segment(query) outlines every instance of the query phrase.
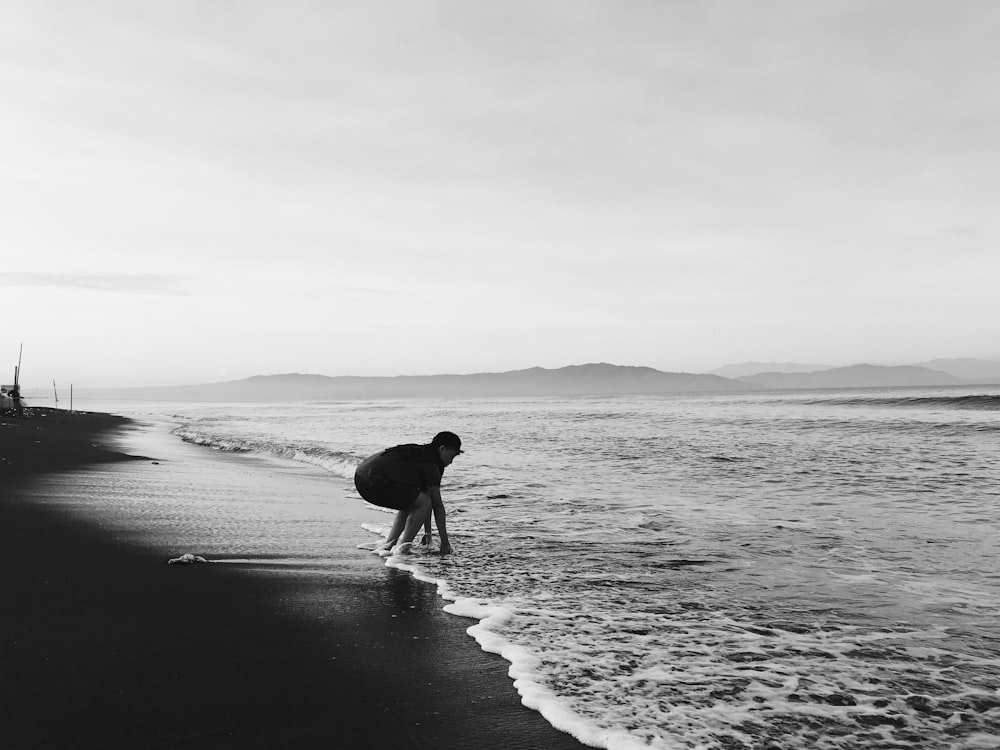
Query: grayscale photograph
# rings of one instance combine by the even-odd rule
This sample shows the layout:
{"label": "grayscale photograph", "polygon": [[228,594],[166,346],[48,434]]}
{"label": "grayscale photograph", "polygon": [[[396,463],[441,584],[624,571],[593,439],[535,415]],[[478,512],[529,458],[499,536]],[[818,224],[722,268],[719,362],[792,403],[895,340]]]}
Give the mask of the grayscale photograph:
{"label": "grayscale photograph", "polygon": [[0,749],[13,750],[997,750],[1000,728],[1000,2],[929,0],[4,0],[0,5],[0,484]]}

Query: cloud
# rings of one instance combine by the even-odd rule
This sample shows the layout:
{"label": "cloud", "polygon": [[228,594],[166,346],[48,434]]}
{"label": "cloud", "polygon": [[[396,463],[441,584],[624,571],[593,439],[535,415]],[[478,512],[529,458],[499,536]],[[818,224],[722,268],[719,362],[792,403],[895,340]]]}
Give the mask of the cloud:
{"label": "cloud", "polygon": [[53,287],[108,292],[155,294],[170,296],[184,296],[190,293],[188,289],[188,278],[184,276],[165,274],[67,274],[36,272],[0,272],[0,285],[19,287]]}

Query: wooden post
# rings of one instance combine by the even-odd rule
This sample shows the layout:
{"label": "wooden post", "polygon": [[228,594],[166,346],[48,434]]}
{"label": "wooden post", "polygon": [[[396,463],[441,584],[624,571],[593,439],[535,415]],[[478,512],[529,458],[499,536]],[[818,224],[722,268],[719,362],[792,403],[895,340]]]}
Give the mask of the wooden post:
{"label": "wooden post", "polygon": [[53,380],[53,386],[55,402],[55,408],[58,409],[58,405],[59,401],[58,396],[56,384],[56,380]]}
{"label": "wooden post", "polygon": [[23,417],[23,404],[20,393],[19,384],[20,363],[15,369],[15,379],[14,388],[12,394],[14,408],[18,417]]}

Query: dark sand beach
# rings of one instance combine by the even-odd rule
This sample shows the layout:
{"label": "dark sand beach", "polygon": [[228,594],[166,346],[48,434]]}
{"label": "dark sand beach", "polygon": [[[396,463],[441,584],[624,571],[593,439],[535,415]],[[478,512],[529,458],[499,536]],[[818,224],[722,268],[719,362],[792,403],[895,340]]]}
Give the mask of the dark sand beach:
{"label": "dark sand beach", "polygon": [[[108,522],[99,504],[103,488],[137,486],[147,480],[165,488],[184,467],[178,460],[161,461],[157,454],[129,455],[142,428],[111,415],[30,410],[26,418],[0,417],[0,562],[4,571],[3,613],[0,623],[0,747],[5,748],[502,748],[582,748],[573,738],[552,728],[540,715],[522,706],[501,658],[483,652],[464,631],[472,622],[445,614],[436,591],[351,546],[348,532],[331,539],[330,556],[342,558],[342,567],[280,569],[248,565],[167,565],[170,538],[138,534],[130,510],[112,509]],[[252,459],[238,468],[249,488],[261,483]],[[222,478],[238,475],[223,459],[207,454],[205,463],[218,462]]]}

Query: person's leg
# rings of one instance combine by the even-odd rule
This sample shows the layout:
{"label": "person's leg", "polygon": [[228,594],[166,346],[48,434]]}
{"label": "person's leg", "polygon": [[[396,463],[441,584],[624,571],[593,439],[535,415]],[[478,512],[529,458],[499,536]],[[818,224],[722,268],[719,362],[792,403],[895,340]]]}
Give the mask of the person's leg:
{"label": "person's leg", "polygon": [[412,541],[429,516],[431,508],[431,497],[425,492],[420,492],[416,499],[408,509],[408,514],[402,534],[399,538],[398,545],[399,551],[404,553],[410,550],[408,546]]}
{"label": "person's leg", "polygon": [[384,544],[380,545],[380,548],[389,549],[396,543],[404,529],[408,517],[410,512],[408,508],[397,511],[393,524],[388,533]]}
{"label": "person's leg", "polygon": [[385,554],[395,545],[403,531],[412,507],[417,501],[415,496],[419,494],[419,489],[387,480],[381,477],[373,477],[361,471],[355,473],[354,479],[356,488],[363,499],[372,504],[384,508],[396,510],[396,515],[385,541],[377,546],[373,552]]}

